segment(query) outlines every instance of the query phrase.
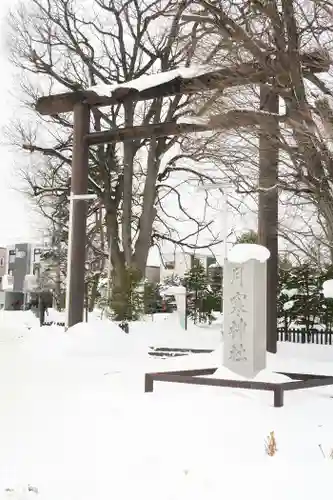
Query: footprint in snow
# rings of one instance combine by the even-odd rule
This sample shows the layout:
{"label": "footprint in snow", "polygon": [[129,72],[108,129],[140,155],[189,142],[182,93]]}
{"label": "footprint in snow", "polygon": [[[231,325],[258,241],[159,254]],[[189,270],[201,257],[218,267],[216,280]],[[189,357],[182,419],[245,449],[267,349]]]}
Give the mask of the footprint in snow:
{"label": "footprint in snow", "polygon": [[[26,492],[35,493],[33,494],[38,494],[39,492],[38,488],[34,486],[30,485],[29,485],[22,491],[16,491],[15,489],[11,488],[5,488],[5,490],[4,491],[9,494],[12,497],[18,496],[19,497]],[[25,490],[27,491],[24,491]]]}

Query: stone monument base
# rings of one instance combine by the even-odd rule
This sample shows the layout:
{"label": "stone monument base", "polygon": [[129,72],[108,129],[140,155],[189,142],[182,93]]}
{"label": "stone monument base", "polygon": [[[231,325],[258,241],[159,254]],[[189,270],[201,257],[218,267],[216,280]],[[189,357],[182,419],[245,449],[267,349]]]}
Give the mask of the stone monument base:
{"label": "stone monument base", "polygon": [[150,373],[145,374],[145,393],[153,392],[154,386],[154,381],[187,384],[193,385],[212,386],[269,391],[274,392],[274,407],[283,407],[284,403],[284,392],[301,389],[333,385],[333,376],[297,373],[275,372],[293,379],[289,382],[277,383],[272,383],[256,381],[224,379],[216,378],[209,378],[205,376],[214,374],[218,367],[193,370],[186,370],[162,372]]}

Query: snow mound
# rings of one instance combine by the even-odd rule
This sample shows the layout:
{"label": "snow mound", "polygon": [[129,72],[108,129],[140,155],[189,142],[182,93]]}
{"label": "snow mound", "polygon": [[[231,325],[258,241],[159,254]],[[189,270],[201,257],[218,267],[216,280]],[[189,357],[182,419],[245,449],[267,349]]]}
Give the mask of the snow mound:
{"label": "snow mound", "polygon": [[131,324],[132,337],[138,338],[143,343],[147,346],[160,347],[180,348],[213,349],[219,346],[221,338],[220,327],[214,328],[196,326],[189,320],[187,330],[183,330],[179,324],[179,315],[176,310],[174,313],[168,314],[159,318],[156,314],[156,319],[149,323],[144,323],[139,322]]}
{"label": "snow mound", "polygon": [[263,263],[269,259],[270,255],[270,251],[265,247],[260,245],[254,244],[237,244],[229,251],[228,259],[230,262],[237,263],[241,264],[253,259]]}
{"label": "snow mound", "polygon": [[287,301],[287,302],[283,304],[283,310],[286,311],[287,311],[293,308],[295,303],[295,301],[294,300],[291,300]]}
{"label": "snow mound", "polygon": [[169,287],[162,293],[167,296],[172,296],[172,295],[176,296],[177,295],[181,295],[186,293],[186,288],[183,286],[173,286]]}
{"label": "snow mound", "polygon": [[20,350],[22,354],[31,358],[49,360],[63,358],[68,348],[68,339],[64,332],[63,327],[52,326],[42,328],[38,325],[37,327],[30,330],[24,337],[24,341],[21,346]]}
{"label": "snow mound", "polygon": [[271,383],[281,383],[290,382],[291,380],[290,378],[282,374],[273,372],[267,369],[260,371],[260,373],[252,380],[257,381]]}
{"label": "snow mound", "polygon": [[2,332],[5,328],[10,328],[14,327],[16,329],[20,327],[25,328],[31,328],[37,325],[39,325],[39,321],[36,317],[32,311],[6,311],[2,310],[0,313],[0,318],[1,328]]}
{"label": "snow mound", "polygon": [[146,346],[140,345],[136,339],[131,334],[127,334],[119,327],[114,323],[110,321],[93,320],[87,323],[80,323],[74,326],[67,331],[68,346],[67,353],[74,356],[118,356],[123,357],[133,353],[137,354],[141,352],[147,354]]}
{"label": "snow mound", "polygon": [[65,322],[65,312],[63,311],[58,311],[52,308],[49,308],[47,312],[46,319],[44,320],[57,323],[58,322]]}
{"label": "snow mound", "polygon": [[233,372],[227,368],[223,366],[221,366],[209,377],[231,380],[237,380],[242,381],[246,380],[246,378],[238,374]]}
{"label": "snow mound", "polygon": [[[284,375],[270,371],[272,370],[264,369],[254,377],[251,381],[273,383],[279,383],[290,382],[291,380],[290,378]],[[222,378],[230,380],[244,381],[249,379],[238,374],[233,372],[225,367],[221,367],[210,377],[217,378]]]}
{"label": "snow mound", "polygon": [[283,295],[287,295],[290,299],[299,293],[299,290],[297,288],[287,289],[283,288],[281,291],[282,296]]}

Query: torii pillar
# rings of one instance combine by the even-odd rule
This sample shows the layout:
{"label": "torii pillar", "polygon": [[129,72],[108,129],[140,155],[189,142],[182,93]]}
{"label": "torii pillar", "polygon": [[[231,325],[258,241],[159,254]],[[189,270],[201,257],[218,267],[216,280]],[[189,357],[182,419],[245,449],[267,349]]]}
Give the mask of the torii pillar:
{"label": "torii pillar", "polygon": [[279,113],[279,96],[266,85],[262,85],[260,89],[260,109],[267,112],[272,113],[270,119],[265,120],[265,125],[260,127],[259,138],[259,196],[258,219],[258,243],[266,247],[270,252],[270,257],[267,262],[267,351],[273,353],[277,353],[277,305],[278,283],[278,174],[279,152],[279,123],[276,115]]}
{"label": "torii pillar", "polygon": [[87,200],[83,197],[87,195],[88,186],[88,169],[89,147],[86,140],[86,136],[89,132],[90,120],[90,109],[88,105],[83,103],[78,103],[74,105],[73,114],[73,139],[72,162],[71,187],[69,231],[68,238],[68,250],[66,304],[66,329],[74,325],[83,321],[85,292],[85,280],[86,240]]}

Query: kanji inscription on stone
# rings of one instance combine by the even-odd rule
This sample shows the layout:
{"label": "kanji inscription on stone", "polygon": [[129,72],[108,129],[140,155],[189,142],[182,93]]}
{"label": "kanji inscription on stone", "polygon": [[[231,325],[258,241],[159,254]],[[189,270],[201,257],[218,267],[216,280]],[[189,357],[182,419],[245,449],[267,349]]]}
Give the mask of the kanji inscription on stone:
{"label": "kanji inscription on stone", "polygon": [[253,259],[241,264],[236,264],[225,260],[224,269],[223,304],[223,329],[224,349],[223,364],[231,370],[248,378],[252,378],[266,366],[266,264]]}

